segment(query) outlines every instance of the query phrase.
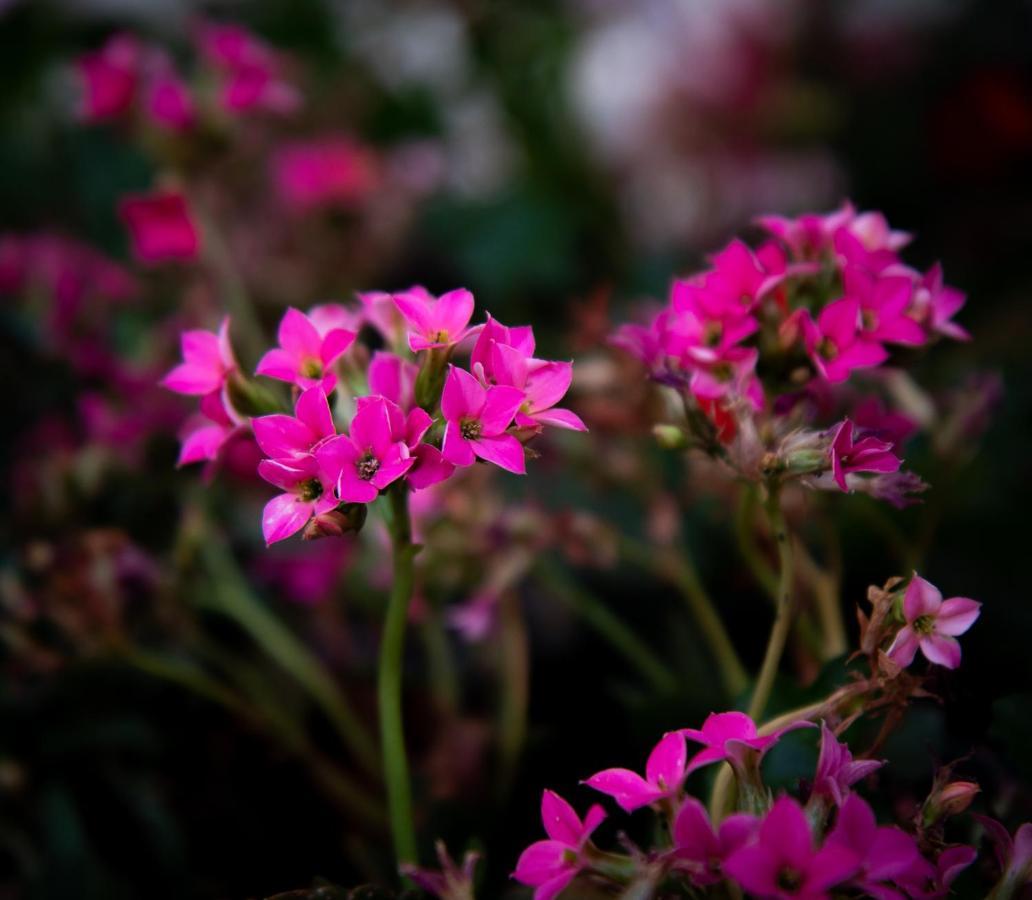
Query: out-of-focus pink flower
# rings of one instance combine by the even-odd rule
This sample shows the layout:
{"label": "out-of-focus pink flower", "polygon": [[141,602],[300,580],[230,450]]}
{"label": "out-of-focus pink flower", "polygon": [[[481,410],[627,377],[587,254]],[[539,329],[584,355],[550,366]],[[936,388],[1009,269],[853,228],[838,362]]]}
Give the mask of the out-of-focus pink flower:
{"label": "out-of-focus pink flower", "polygon": [[82,55],[76,62],[81,88],[79,114],[86,122],[101,122],[110,121],[126,115],[132,110],[138,86],[141,55],[141,46],[134,36],[127,34],[115,34],[99,50]]}
{"label": "out-of-focus pink flower", "polygon": [[193,98],[186,84],[174,69],[170,62],[159,63],[157,70],[148,77],[145,92],[145,109],[150,118],[159,126],[172,131],[181,132],[190,129],[196,123],[196,109]]}
{"label": "out-of-focus pink flower", "polygon": [[302,392],[296,401],[294,416],[275,414],[257,417],[251,421],[257,443],[268,458],[288,462],[311,455],[328,440],[337,434],[326,395],[321,386],[317,385]]}
{"label": "out-of-focus pink flower", "polygon": [[876,397],[867,398],[854,406],[852,419],[859,430],[867,436],[872,436],[891,445],[892,452],[898,455],[901,447],[918,429],[918,423],[905,414],[889,409]]}
{"label": "out-of-focus pink flower", "polygon": [[941,264],[936,263],[916,282],[911,314],[931,332],[940,334],[957,340],[968,341],[971,336],[962,326],[952,321],[954,316],[965,305],[966,297],[962,291],[944,284]]}
{"label": "out-of-focus pink flower", "polygon": [[1032,823],[1025,823],[1018,828],[1013,837],[1001,823],[990,817],[982,815],[974,816],[985,829],[992,844],[1001,875],[999,883],[1002,896],[1014,896],[1018,890],[1032,881]]}
{"label": "out-of-focus pink flower", "polygon": [[375,395],[380,395],[396,404],[404,411],[412,409],[414,402],[414,392],[416,379],[418,375],[418,366],[414,363],[388,352],[378,351],[373,354],[368,370],[368,380],[370,392]]}
{"label": "out-of-focus pink flower", "polygon": [[447,623],[453,628],[466,640],[473,643],[483,640],[491,632],[497,617],[498,598],[494,592],[485,590],[479,592],[465,602],[448,608]]}
{"label": "out-of-focus pink flower", "polygon": [[866,437],[854,442],[854,426],[851,420],[846,419],[837,426],[829,446],[829,452],[834,480],[843,491],[849,491],[849,485],[846,478],[847,474],[854,472],[873,472],[886,473],[898,471],[902,461],[892,453],[892,445],[872,437]]}
{"label": "out-of-focus pink flower", "polygon": [[686,774],[686,749],[684,735],[675,731],[664,736],[654,748],[646,761],[645,777],[625,768],[611,768],[596,773],[585,781],[588,786],[613,798],[621,808],[628,812],[665,800],[675,799],[680,793]]}
{"label": "out-of-focus pink flower", "polygon": [[442,454],[446,460],[457,466],[471,466],[478,457],[516,474],[525,474],[525,456],[522,446],[516,438],[506,432],[524,398],[521,390],[507,386],[493,386],[485,389],[469,372],[450,365],[442,394],[441,409],[447,424],[442,445]]}
{"label": "out-of-focus pink flower", "polygon": [[850,882],[867,896],[885,899],[893,894],[885,883],[893,883],[907,873],[921,859],[915,839],[898,828],[877,825],[874,814],[866,802],[852,793],[841,806],[833,828],[825,842],[825,848],[841,847],[855,855],[859,862],[859,867],[852,877]]}
{"label": "out-of-focus pink flower", "polygon": [[237,114],[257,109],[283,114],[290,114],[300,106],[300,96],[294,87],[282,79],[280,58],[268,46],[245,28],[237,24],[215,23],[204,23],[199,30],[198,41],[200,51],[220,75],[219,101],[225,110]]}
{"label": "out-of-focus pink flower", "polygon": [[952,669],[958,668],[961,660],[961,649],[956,637],[966,632],[979,617],[981,604],[968,598],[959,597],[943,600],[941,592],[934,586],[915,572],[905,592],[903,603],[903,613],[906,623],[898,633],[888,651],[888,656],[904,668],[912,663],[918,648],[930,662]]}
{"label": "out-of-focus pink flower", "polygon": [[521,351],[511,346],[496,343],[493,349],[494,362],[492,370],[496,384],[515,387],[523,393],[524,398],[515,416],[516,424],[522,427],[536,427],[540,425],[551,425],[578,431],[587,431],[586,427],[580,418],[570,410],[556,407],[557,403],[565,396],[572,381],[572,364],[568,362],[548,361],[525,357]]}
{"label": "out-of-focus pink flower", "polygon": [[713,270],[705,275],[701,290],[723,305],[735,304],[746,313],[750,310],[781,280],[781,273],[775,274],[768,273],[752,251],[740,240],[736,239],[712,258]]}
{"label": "out-of-focus pink flower", "polygon": [[591,807],[582,822],[571,806],[554,792],[546,790],[543,794],[541,809],[542,822],[549,839],[536,842],[524,850],[519,859],[513,876],[519,883],[535,887],[534,900],[553,900],[571,883],[583,866],[583,854],[592,834],[606,817],[603,808],[596,804]]}
{"label": "out-of-focus pink flower", "polygon": [[202,397],[200,404],[200,414],[188,420],[180,436],[181,444],[177,465],[181,466],[199,462],[210,462],[217,459],[222,449],[241,428],[227,412],[221,391],[215,391]]}
{"label": "out-of-focus pink flower", "polygon": [[185,197],[179,192],[161,191],[149,194],[126,197],[119,204],[119,213],[129,230],[135,254],[143,263],[152,264],[168,261],[191,261],[197,257],[201,245],[199,231],[192,217]]}
{"label": "out-of-focus pink flower", "polygon": [[884,765],[882,760],[854,760],[847,743],[837,741],[830,729],[822,721],[820,750],[812,787],[811,795],[828,797],[838,806],[842,806],[849,793],[850,787]]}
{"label": "out-of-focus pink flower", "polygon": [[896,343],[916,346],[924,343],[926,338],[925,332],[917,322],[907,314],[913,296],[913,283],[909,277],[885,275],[878,277],[856,266],[848,266],[843,273],[845,295],[858,301],[860,309],[860,334],[869,341]]}
{"label": "out-of-focus pink flower", "polygon": [[325,207],[347,206],[367,196],[376,186],[378,180],[376,161],[371,151],[351,138],[344,136],[331,136],[320,139],[287,144],[279,148],[272,159],[273,180],[278,193],[285,205],[292,210],[302,213]]}
{"label": "out-of-focus pink flower", "polygon": [[261,554],[256,560],[256,574],[288,600],[307,606],[314,606],[329,598],[351,556],[351,544],[345,541],[318,540],[295,545],[289,552],[276,552]]}
{"label": "out-of-focus pink flower", "polygon": [[804,214],[794,219],[773,215],[759,216],[756,222],[786,245],[799,259],[810,260],[817,260],[831,249],[833,238],[836,232],[850,222],[855,215],[855,209],[847,202],[839,210],[825,214]]}
{"label": "out-of-focus pink flower", "polygon": [[394,302],[407,324],[409,331],[409,347],[414,352],[429,349],[452,347],[476,332],[467,327],[474,310],[474,297],[468,290],[459,289],[448,292],[435,299],[424,290],[412,290],[394,295]]}
{"label": "out-of-focus pink flower", "polygon": [[370,398],[360,405],[350,425],[350,433],[328,440],[316,453],[322,470],[329,473],[335,482],[338,497],[342,502],[372,503],[380,492],[409,471],[415,462],[404,442],[394,438],[387,402],[382,397]]}
{"label": "out-of-focus pink flower", "polygon": [[340,328],[333,328],[322,334],[309,317],[295,308],[289,308],[278,326],[278,347],[267,351],[258,363],[255,373],[297,385],[304,390],[319,384],[327,394],[336,386],[336,376],[332,370],[332,365],[353,343],[356,336],[355,332]]}
{"label": "out-of-focus pink flower", "polygon": [[736,763],[742,763],[748,755],[757,754],[761,757],[788,732],[803,727],[811,727],[813,723],[797,721],[768,735],[759,736],[755,722],[746,714],[738,711],[712,713],[705,720],[701,729],[679,729],[685,738],[705,746],[688,762],[686,770],[688,774],[703,766],[726,760]]}
{"label": "out-of-focus pink flower", "polygon": [[200,330],[185,331],[180,337],[183,362],[172,369],[162,380],[162,386],[177,393],[188,395],[205,395],[221,391],[231,374],[238,368],[229,339],[230,318],[225,316],[217,333]]}
{"label": "out-of-focus pink flower", "polygon": [[[396,305],[392,294],[380,291],[359,293],[358,296],[364,307],[364,320],[374,327],[388,343],[390,347],[400,351],[406,327],[406,320]],[[412,287],[407,293],[426,293],[422,288]]]}
{"label": "out-of-focus pink flower", "polygon": [[402,864],[399,869],[422,890],[439,900],[472,900],[474,893],[474,872],[481,855],[474,851],[467,851],[463,857],[461,867],[457,866],[449,854],[443,841],[438,840],[435,847],[440,867],[439,871],[419,867],[409,864]]}
{"label": "out-of-focus pink flower", "polygon": [[706,886],[718,883],[724,879],[723,865],[729,856],[745,844],[754,835],[759,823],[756,817],[741,812],[726,817],[715,830],[702,804],[691,796],[685,797],[673,825],[673,855],[683,867],[687,868],[694,883],[699,886]]}
{"label": "out-of-focus pink flower", "polygon": [[856,298],[844,297],[830,303],[821,310],[815,323],[806,311],[797,314],[807,352],[819,373],[830,382],[835,383],[845,381],[855,369],[876,366],[888,359],[888,353],[881,344],[864,336],[860,330],[860,302]]}
{"label": "out-of-focus pink flower", "polygon": [[906,892],[907,896],[916,900],[939,900],[948,896],[952,882],[976,860],[978,854],[974,847],[963,845],[954,845],[943,850],[934,863],[922,857],[918,857],[913,863],[908,871],[898,876],[897,882]]}
{"label": "out-of-focus pink flower", "polygon": [[826,898],[830,889],[849,880],[859,868],[861,860],[855,852],[840,845],[828,844],[817,850],[803,810],[795,800],[786,796],[777,800],[761,824],[755,841],[739,848],[725,861],[724,870],[748,892],[762,898]]}

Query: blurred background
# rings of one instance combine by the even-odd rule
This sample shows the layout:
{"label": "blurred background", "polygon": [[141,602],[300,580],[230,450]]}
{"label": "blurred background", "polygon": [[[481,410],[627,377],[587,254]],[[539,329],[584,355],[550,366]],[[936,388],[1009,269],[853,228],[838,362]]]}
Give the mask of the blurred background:
{"label": "blurred background", "polygon": [[[733,513],[721,491],[651,444],[637,369],[606,346],[606,336],[737,232],[748,236],[754,215],[832,209],[848,198],[917,236],[906,257],[921,269],[941,259],[948,281],[969,294],[960,320],[975,339],[937,347],[918,363],[917,378],[963,434],[918,438],[906,461],[933,486],[922,505],[900,512],[841,497],[843,602],[850,611],[868,587],[915,565],[949,595],[973,596],[986,606],[964,644],[964,668],[937,684],[947,703],[920,705],[886,750],[896,813],[927,791],[932,765],[970,753],[960,768],[983,783],[981,806],[1013,824],[1032,813],[1032,604],[1027,586],[1032,431],[1032,4],[967,0],[526,0],[520,3],[279,0],[200,5],[170,0],[0,0],[0,370],[5,400],[0,535],[0,897],[265,897],[318,883],[385,882],[391,870],[381,823],[349,801],[340,777],[370,779],[340,745],[338,690],[361,720],[375,722],[372,682],[388,551],[372,525],[360,537],[262,548],[258,514],[270,491],[253,477],[253,448],[240,446],[213,479],[176,465],[176,435],[188,408],[155,384],[176,359],[179,329],[217,325],[227,279],[248,289],[267,337],[284,309],[421,283],[436,293],[463,284],[502,322],[534,324],[540,352],[578,363],[571,403],[592,430],[548,442],[527,481],[479,476],[425,524],[439,547],[412,633],[407,697],[423,838],[483,850],[482,897],[503,896],[518,851],[537,835],[540,788],[576,795],[579,778],[608,765],[638,766],[659,734],[726,706],[675,588],[621,556],[619,545],[677,531],[751,664],[761,658],[768,614],[732,546]],[[187,139],[138,124],[82,122],[75,62],[121,31],[156,46],[203,83],[191,38],[201,18],[243,24],[275,51],[289,102]],[[117,208],[125,195],[186,183],[221,246],[203,265],[140,266]],[[290,192],[282,155],[318,137],[345,148],[349,176],[328,201]],[[582,612],[592,602],[614,611],[675,674],[674,684],[619,651]],[[771,759],[786,784],[813,764],[813,741],[803,735]],[[780,686],[781,709],[820,694],[834,670]]]}

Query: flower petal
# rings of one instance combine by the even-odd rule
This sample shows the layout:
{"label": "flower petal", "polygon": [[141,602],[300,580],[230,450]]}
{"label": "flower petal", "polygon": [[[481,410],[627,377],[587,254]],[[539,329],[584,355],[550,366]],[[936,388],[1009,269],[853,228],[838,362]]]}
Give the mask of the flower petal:
{"label": "flower petal", "polygon": [[542,822],[546,832],[551,839],[562,843],[570,847],[577,847],[581,840],[583,828],[580,818],[570,804],[555,792],[550,790],[546,790],[542,792],[541,813]]}
{"label": "flower petal", "polygon": [[675,731],[666,734],[657,744],[649,755],[646,765],[646,779],[652,785],[668,790],[677,791],[685,777],[686,753],[685,739],[683,735]]}
{"label": "flower petal", "polygon": [[932,584],[914,572],[904,597],[903,610],[907,622],[912,622],[922,616],[936,616],[942,604],[942,596],[940,591]]}
{"label": "flower petal", "polygon": [[505,431],[511,423],[516,412],[524,399],[524,393],[520,389],[508,386],[493,386],[487,390],[484,404],[480,414],[481,434],[486,437],[493,437]]}
{"label": "flower petal", "polygon": [[312,503],[301,501],[295,494],[285,493],[279,495],[268,502],[263,510],[262,521],[263,535],[267,545],[289,537],[304,527],[311,515]]}
{"label": "flower petal", "polygon": [[925,657],[931,662],[953,670],[958,667],[961,661],[961,651],[960,646],[956,639],[945,635],[934,634],[920,637],[920,648]]}
{"label": "flower petal", "polygon": [[441,451],[444,459],[453,465],[463,467],[473,465],[476,460],[475,452],[471,443],[462,436],[461,428],[457,421],[449,421],[446,427],[442,443]]}
{"label": "flower petal", "polygon": [[442,415],[450,422],[456,422],[464,418],[478,418],[485,405],[487,392],[469,372],[452,365],[445,380],[441,402]]}
{"label": "flower petal", "polygon": [[500,435],[492,437],[486,436],[469,443],[474,453],[481,458],[515,474],[526,474],[525,452],[522,445],[517,439],[510,435]]}
{"label": "flower petal", "polygon": [[613,768],[599,772],[587,779],[585,783],[592,788],[613,798],[623,810],[630,812],[650,804],[663,796],[663,791],[659,790],[633,771],[621,768]]}
{"label": "flower petal", "polygon": [[968,598],[955,597],[944,601],[939,609],[935,624],[936,632],[947,635],[956,636],[965,633],[977,619],[980,614],[981,604]]}

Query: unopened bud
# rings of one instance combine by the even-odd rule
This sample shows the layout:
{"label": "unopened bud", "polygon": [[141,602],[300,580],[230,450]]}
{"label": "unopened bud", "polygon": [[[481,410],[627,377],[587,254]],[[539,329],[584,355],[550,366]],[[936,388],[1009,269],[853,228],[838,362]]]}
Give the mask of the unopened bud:
{"label": "unopened bud", "polygon": [[963,812],[969,807],[980,790],[976,783],[968,781],[956,781],[946,783],[932,792],[925,802],[923,812],[923,821],[926,828],[931,826],[949,817],[955,816]]}
{"label": "unopened bud", "polygon": [[310,540],[326,537],[339,537],[350,532],[358,533],[364,525],[367,514],[367,505],[354,503],[343,505],[333,510],[317,515],[310,520],[303,532],[303,539]]}
{"label": "unopened bud", "polygon": [[813,474],[822,471],[828,467],[828,456],[825,451],[816,449],[803,449],[788,455],[785,461],[785,465],[788,471],[794,474]]}
{"label": "unopened bud", "polygon": [[241,416],[252,417],[283,412],[283,405],[272,391],[256,381],[245,377],[239,371],[235,371],[229,378],[227,384],[228,399],[234,410]]}
{"label": "unopened bud", "polygon": [[653,427],[653,433],[659,445],[665,449],[672,450],[685,449],[688,445],[688,438],[684,431],[678,426],[666,424],[660,424]]}

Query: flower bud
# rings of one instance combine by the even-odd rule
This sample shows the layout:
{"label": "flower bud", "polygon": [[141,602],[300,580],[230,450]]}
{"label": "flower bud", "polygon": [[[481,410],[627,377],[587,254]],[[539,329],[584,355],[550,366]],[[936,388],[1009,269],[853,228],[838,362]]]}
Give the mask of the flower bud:
{"label": "flower bud", "polygon": [[339,537],[350,532],[358,533],[362,528],[365,522],[367,514],[367,508],[365,504],[352,503],[343,505],[327,512],[313,517],[304,528],[303,537],[306,541],[324,537]]}
{"label": "flower bud", "polygon": [[685,449],[688,445],[688,438],[684,431],[678,426],[666,424],[658,424],[653,427],[653,433],[657,441],[662,448],[670,450],[676,450]]}
{"label": "flower bud", "polygon": [[980,790],[976,783],[968,781],[953,781],[934,788],[924,804],[923,809],[923,825],[928,828],[949,817],[957,815],[963,812],[969,807]]}
{"label": "flower bud", "polygon": [[252,417],[283,412],[282,405],[272,391],[256,381],[245,377],[238,371],[234,371],[227,380],[227,392],[229,402],[236,413],[242,416]]}

